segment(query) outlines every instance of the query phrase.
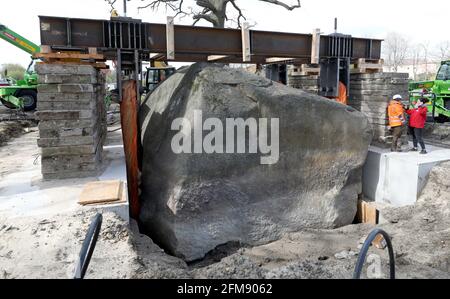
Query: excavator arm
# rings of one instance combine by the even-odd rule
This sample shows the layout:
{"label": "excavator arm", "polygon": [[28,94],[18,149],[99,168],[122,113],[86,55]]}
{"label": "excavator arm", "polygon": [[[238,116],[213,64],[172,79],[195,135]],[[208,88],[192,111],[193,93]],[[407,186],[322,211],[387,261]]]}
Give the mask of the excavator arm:
{"label": "excavator arm", "polygon": [[31,55],[35,54],[40,52],[40,47],[17,33],[13,31],[4,25],[0,24],[0,38],[3,39],[11,44],[28,53]]}

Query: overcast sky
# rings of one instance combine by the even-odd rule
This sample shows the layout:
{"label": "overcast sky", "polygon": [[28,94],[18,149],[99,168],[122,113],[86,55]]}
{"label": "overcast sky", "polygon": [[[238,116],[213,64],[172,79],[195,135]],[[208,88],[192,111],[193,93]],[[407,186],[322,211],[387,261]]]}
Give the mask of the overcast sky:
{"label": "overcast sky", "polygon": [[[446,0],[379,0],[374,1],[360,0],[302,0],[302,8],[289,12],[280,7],[252,0],[237,0],[251,23],[257,23],[255,30],[285,31],[303,33],[310,33],[315,28],[319,28],[325,33],[331,33],[333,29],[335,16],[339,18],[339,31],[348,34],[358,37],[384,38],[388,32],[395,31],[407,36],[409,40],[420,43],[428,42],[432,45],[438,43],[444,39],[450,40],[450,34],[448,34],[449,23],[450,1]],[[8,5],[3,5],[1,11],[0,22],[33,41],[40,44],[38,15],[86,18],[109,19],[109,6],[104,0],[41,0],[37,1],[25,0],[8,1]],[[29,55],[0,39],[0,64],[11,62],[26,66],[30,60]],[[139,18],[147,22],[158,22],[165,23],[166,16],[173,13],[163,9],[157,12],[149,10],[141,10],[139,14],[136,6],[142,4],[141,0],[133,0],[129,4],[128,10],[131,17]],[[176,21],[180,24],[190,24],[192,20],[185,19]],[[122,12],[122,0],[118,0],[117,9]],[[188,3],[194,3],[193,0],[187,0]]]}

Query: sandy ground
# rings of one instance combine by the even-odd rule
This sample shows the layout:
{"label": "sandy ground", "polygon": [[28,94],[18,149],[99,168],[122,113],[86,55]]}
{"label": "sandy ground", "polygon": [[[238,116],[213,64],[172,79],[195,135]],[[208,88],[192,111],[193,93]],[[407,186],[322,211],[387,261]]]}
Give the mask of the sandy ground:
{"label": "sandy ground", "polygon": [[424,137],[426,140],[426,142],[432,143],[438,145],[442,147],[450,148],[450,123],[441,124],[437,123],[427,123],[425,128]]}
{"label": "sandy ground", "polygon": [[0,217],[7,218],[15,218],[39,215],[48,215],[79,210],[80,208],[77,204],[78,199],[86,183],[99,180],[108,180],[112,179],[126,181],[126,174],[123,147],[120,143],[120,130],[111,134],[105,149],[104,171],[100,176],[92,178],[62,180],[56,181],[43,181],[40,171],[40,155],[37,145],[38,131],[35,126],[26,134],[11,140],[7,145],[0,147],[1,162],[0,167]]}
{"label": "sandy ground", "polygon": [[[348,279],[352,277],[359,249],[365,238],[374,227],[367,225],[354,225],[335,230],[311,230],[287,234],[280,240],[267,245],[250,248],[242,244],[227,244],[210,253],[204,260],[189,264],[177,258],[168,255],[147,237],[140,234],[135,223],[130,224],[112,213],[105,213],[101,235],[86,278],[297,278]],[[49,182],[42,182],[39,171],[39,152],[36,144],[37,132],[31,132],[14,139],[0,149],[1,160],[0,169],[0,278],[72,278],[79,252],[90,222],[98,210],[80,209],[76,203],[82,188],[87,181],[97,179],[124,178],[123,150],[120,144],[120,132],[111,133],[107,149],[109,162],[103,175],[98,178]],[[381,211],[384,221],[380,226],[392,236],[396,254],[396,265],[398,278],[450,278],[450,178],[450,162],[434,169],[420,200],[415,206],[400,208],[383,207]],[[388,252],[371,247],[371,257],[363,272],[363,277],[378,278],[388,278]]]}

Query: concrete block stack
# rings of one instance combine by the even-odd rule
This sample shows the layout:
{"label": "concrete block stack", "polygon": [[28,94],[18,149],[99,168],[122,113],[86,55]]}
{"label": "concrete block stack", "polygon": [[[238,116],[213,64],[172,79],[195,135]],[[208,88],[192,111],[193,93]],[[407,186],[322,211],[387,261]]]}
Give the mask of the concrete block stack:
{"label": "concrete block stack", "polygon": [[[366,115],[369,119],[373,126],[374,133],[373,144],[384,147],[390,147],[392,140],[392,133],[388,128],[388,119],[387,108],[390,101],[395,94],[401,94],[405,100],[408,98],[408,74],[404,73],[375,73],[371,74],[351,74],[350,93],[348,104]],[[407,142],[405,133],[405,137],[404,143]]]}
{"label": "concrete block stack", "polygon": [[106,110],[104,102],[105,89],[104,76],[101,72],[89,65],[72,65],[40,64],[35,68],[39,76],[38,97],[38,110],[37,115],[40,121],[39,126],[40,137],[37,143],[41,149],[42,172],[44,179],[59,179],[88,177],[98,174],[102,160],[103,146],[106,136]]}
{"label": "concrete block stack", "polygon": [[290,73],[292,74],[288,74],[288,78],[287,83],[288,86],[293,88],[300,89],[306,92],[317,95],[319,90],[319,76],[317,75],[298,75],[294,74]]}

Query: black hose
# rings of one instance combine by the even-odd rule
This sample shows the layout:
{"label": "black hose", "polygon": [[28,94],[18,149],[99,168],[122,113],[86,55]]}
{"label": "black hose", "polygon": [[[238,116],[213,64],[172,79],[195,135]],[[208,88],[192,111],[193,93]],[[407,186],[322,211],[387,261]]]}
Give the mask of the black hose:
{"label": "black hose", "polygon": [[102,224],[103,218],[102,214],[97,214],[93,220],[90,226],[85,240],[84,240],[80,254],[80,259],[79,259],[75,274],[74,279],[83,279],[85,275],[87,270],[93,253],[96,245],[101,228]]}
{"label": "black hose", "polygon": [[390,279],[395,279],[396,275],[395,274],[395,257],[393,248],[390,236],[384,231],[380,229],[376,229],[372,231],[366,240],[360,252],[358,259],[353,277],[353,279],[360,279],[361,275],[362,269],[364,265],[368,251],[372,243],[378,235],[382,235],[386,241],[389,252],[390,274]]}
{"label": "black hose", "polygon": [[436,94],[433,94],[433,109],[432,113],[434,122],[435,125],[436,123],[436,119],[435,115],[436,107],[436,101],[437,97]]}

